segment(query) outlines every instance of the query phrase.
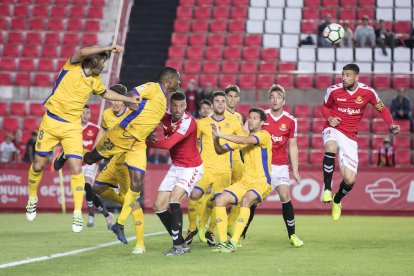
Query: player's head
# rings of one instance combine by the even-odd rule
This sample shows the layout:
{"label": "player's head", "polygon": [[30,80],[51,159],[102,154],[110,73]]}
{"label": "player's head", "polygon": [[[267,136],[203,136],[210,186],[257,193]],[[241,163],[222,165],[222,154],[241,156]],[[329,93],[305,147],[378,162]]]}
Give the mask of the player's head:
{"label": "player's head", "polygon": [[212,105],[214,114],[219,115],[223,115],[226,108],[226,94],[222,91],[217,91],[212,94]]}
{"label": "player's head", "polygon": [[199,104],[199,114],[201,118],[204,118],[210,115],[212,111],[212,104],[209,100],[205,99],[203,99]]}
{"label": "player's head", "polygon": [[170,104],[170,111],[172,115],[173,121],[179,121],[183,116],[187,107],[186,98],[184,94],[179,92],[175,92],[171,95]]}
{"label": "player's head", "polygon": [[266,116],[265,111],[259,108],[252,108],[249,110],[248,123],[248,127],[250,132],[255,132],[261,129],[262,125],[266,122]]}
{"label": "player's head", "polygon": [[354,90],[352,89],[357,82],[358,80],[360,70],[357,64],[348,64],[343,67],[342,76],[342,80],[343,86],[344,88]]}
{"label": "player's head", "polygon": [[166,93],[173,92],[177,91],[180,86],[181,82],[181,78],[180,74],[177,69],[170,67],[164,67],[159,73],[158,77],[158,81],[163,85],[163,87],[166,91],[165,90]]}
{"label": "player's head", "polygon": [[101,73],[105,66],[105,62],[109,59],[111,53],[107,52],[103,52],[101,53],[93,54],[86,57],[82,62],[84,67],[89,68],[90,68],[91,72],[91,75],[96,76],[97,76]]}
{"label": "player's head", "polygon": [[[124,102],[120,101],[111,101],[113,112],[116,114],[122,113],[124,111],[125,107],[125,106]],[[110,89],[111,90],[121,95],[126,96],[128,92],[126,87],[124,85],[120,84],[115,84],[111,86]]]}
{"label": "player's head", "polygon": [[83,112],[81,115],[81,122],[83,125],[87,123],[90,119],[91,115],[89,106],[85,104]]}
{"label": "player's head", "polygon": [[273,84],[269,90],[269,101],[271,110],[274,112],[278,111],[282,109],[285,103],[286,96],[286,92],[283,86],[277,84]]}
{"label": "player's head", "polygon": [[230,109],[234,110],[236,107],[236,106],[240,99],[240,88],[236,85],[228,85],[225,89],[224,91],[226,95],[227,101],[227,105]]}

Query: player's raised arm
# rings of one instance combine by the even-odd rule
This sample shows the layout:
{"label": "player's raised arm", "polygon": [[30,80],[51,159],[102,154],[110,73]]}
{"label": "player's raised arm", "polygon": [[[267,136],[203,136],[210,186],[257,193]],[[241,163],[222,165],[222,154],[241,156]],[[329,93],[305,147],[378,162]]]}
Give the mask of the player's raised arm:
{"label": "player's raised arm", "polygon": [[99,95],[108,100],[117,101],[121,101],[127,104],[128,107],[133,110],[137,110],[138,106],[138,105],[142,100],[141,96],[137,95],[134,93],[128,92],[128,96],[121,95],[116,92],[109,89],[108,89],[103,93]]}
{"label": "player's raised arm", "polygon": [[107,52],[119,53],[123,51],[124,47],[117,45],[113,45],[109,46],[94,46],[86,47],[82,48],[76,52],[75,53],[71,58],[71,63],[76,63],[80,62],[85,58],[91,55],[96,54]]}

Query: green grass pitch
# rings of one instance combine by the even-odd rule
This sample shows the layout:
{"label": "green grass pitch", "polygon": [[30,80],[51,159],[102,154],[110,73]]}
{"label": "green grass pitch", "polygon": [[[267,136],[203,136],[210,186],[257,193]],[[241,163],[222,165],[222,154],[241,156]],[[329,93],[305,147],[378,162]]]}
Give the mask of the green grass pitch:
{"label": "green grass pitch", "polygon": [[[337,222],[333,222],[330,216],[296,216],[296,224],[297,234],[305,243],[303,248],[292,248],[288,241],[284,224],[281,215],[257,215],[241,248],[237,252],[228,254],[211,252],[211,248],[195,239],[191,247],[192,252],[186,255],[166,257],[161,253],[171,247],[171,241],[167,233],[145,237],[146,253],[141,255],[130,254],[136,241],[131,241],[128,245],[118,244],[81,253],[7,268],[0,268],[0,275],[153,275],[274,275],[278,274],[297,275],[414,275],[414,220],[410,217],[384,217],[344,216]],[[0,265],[17,261],[76,250],[115,241],[115,236],[106,227],[103,217],[97,213],[95,228],[86,228],[79,234],[71,232],[71,215],[38,213],[36,220],[32,223],[27,222],[24,214],[1,214],[0,233]],[[155,215],[147,214],[145,218],[145,228],[146,234],[164,231],[162,224]],[[131,221],[127,221],[126,232],[128,237],[133,236]]]}

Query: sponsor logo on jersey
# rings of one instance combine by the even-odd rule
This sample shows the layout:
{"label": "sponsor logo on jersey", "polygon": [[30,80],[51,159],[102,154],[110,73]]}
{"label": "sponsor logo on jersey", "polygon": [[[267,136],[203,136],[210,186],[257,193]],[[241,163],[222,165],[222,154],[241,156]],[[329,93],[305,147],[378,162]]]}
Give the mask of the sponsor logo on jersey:
{"label": "sponsor logo on jersey", "polygon": [[281,142],[283,138],[282,136],[277,136],[271,135],[271,138],[273,142]]}
{"label": "sponsor logo on jersey", "polygon": [[94,134],[95,133],[91,130],[88,130],[87,135],[89,136],[93,136]]}
{"label": "sponsor logo on jersey", "polygon": [[177,125],[176,124],[172,126],[172,130],[173,132],[176,131],[177,127]]}
{"label": "sponsor logo on jersey", "polygon": [[344,98],[337,98],[337,101],[344,102],[346,102],[346,99]]}
{"label": "sponsor logo on jersey", "polygon": [[87,141],[83,140],[82,143],[84,147],[86,147],[93,144],[93,141],[91,140]]}
{"label": "sponsor logo on jersey", "polygon": [[359,96],[355,99],[355,102],[358,104],[362,104],[363,102],[362,98],[363,97]]}
{"label": "sponsor logo on jersey", "polygon": [[360,114],[361,112],[361,110],[359,109],[352,109],[348,107],[349,108],[344,108],[338,107],[338,111],[349,114],[349,115]]}
{"label": "sponsor logo on jersey", "polygon": [[287,129],[286,124],[282,123],[284,124],[280,124],[282,125],[278,128],[282,131],[286,131]]}

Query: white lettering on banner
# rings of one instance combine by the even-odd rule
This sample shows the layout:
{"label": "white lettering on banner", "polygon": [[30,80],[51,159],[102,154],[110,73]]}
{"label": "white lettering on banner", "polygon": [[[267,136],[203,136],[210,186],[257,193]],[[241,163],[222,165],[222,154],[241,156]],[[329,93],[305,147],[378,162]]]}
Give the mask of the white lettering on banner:
{"label": "white lettering on banner", "polygon": [[413,179],[410,183],[410,184],[407,197],[407,202],[414,202],[414,181]]}
{"label": "white lettering on banner", "polygon": [[28,190],[27,186],[8,185],[4,185],[0,186],[0,195],[15,196],[21,196],[21,195],[25,196],[28,194],[27,190]]}
{"label": "white lettering on banner", "polygon": [[[69,175],[64,175],[63,178],[63,182],[66,184],[70,184],[71,180],[71,176]],[[55,184],[59,184],[59,177],[54,177],[53,179],[53,183]]]}
{"label": "white lettering on banner", "polygon": [[[58,186],[48,186],[44,185],[46,186],[39,186],[40,194],[43,196],[55,197],[60,196],[60,187]],[[66,196],[71,196],[72,194],[71,188],[65,185],[64,190]]]}
{"label": "white lettering on banner", "polygon": [[[309,178],[305,178],[307,179],[302,179],[301,184],[297,186],[295,186],[292,190],[292,194],[295,199],[300,202],[310,202],[316,199],[320,194],[320,186],[321,186],[316,180]],[[311,188],[307,194],[303,194],[303,189],[308,186]]]}
{"label": "white lettering on banner", "polygon": [[392,179],[386,178],[382,178],[378,180],[375,183],[367,185],[365,189],[365,192],[369,194],[372,200],[373,201],[378,204],[384,204],[388,202],[394,198],[399,198],[401,194],[400,190],[396,188],[396,185]]}
{"label": "white lettering on banner", "polygon": [[22,177],[17,175],[11,174],[1,174],[0,177],[0,183],[3,182],[14,182],[20,184],[21,184],[22,178]]}
{"label": "white lettering on banner", "polygon": [[349,108],[344,108],[338,107],[338,111],[349,114],[349,115],[358,114],[360,113],[360,109],[352,109],[348,107]]}

